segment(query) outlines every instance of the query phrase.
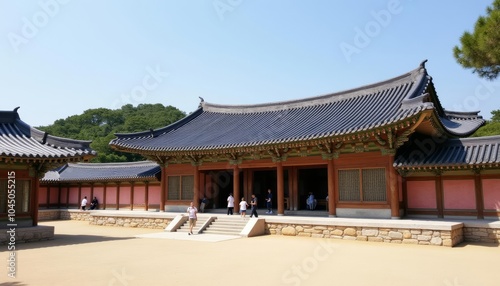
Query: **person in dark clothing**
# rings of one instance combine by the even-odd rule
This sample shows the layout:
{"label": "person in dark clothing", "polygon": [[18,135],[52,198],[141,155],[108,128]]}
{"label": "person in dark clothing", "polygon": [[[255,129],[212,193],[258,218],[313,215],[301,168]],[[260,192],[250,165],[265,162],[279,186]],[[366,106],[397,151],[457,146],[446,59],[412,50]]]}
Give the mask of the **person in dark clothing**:
{"label": "person in dark clothing", "polygon": [[267,211],[266,214],[270,214],[274,213],[272,211],[272,194],[270,189],[268,189],[268,192],[266,200]]}
{"label": "person in dark clothing", "polygon": [[256,194],[252,194],[252,197],[250,205],[251,205],[251,213],[250,217],[251,217],[255,216],[257,219],[258,215],[257,210],[257,205],[258,201],[255,195]]}
{"label": "person in dark clothing", "polygon": [[98,205],[98,201],[96,197],[95,196],[91,202],[90,206],[90,210],[92,210],[97,209]]}

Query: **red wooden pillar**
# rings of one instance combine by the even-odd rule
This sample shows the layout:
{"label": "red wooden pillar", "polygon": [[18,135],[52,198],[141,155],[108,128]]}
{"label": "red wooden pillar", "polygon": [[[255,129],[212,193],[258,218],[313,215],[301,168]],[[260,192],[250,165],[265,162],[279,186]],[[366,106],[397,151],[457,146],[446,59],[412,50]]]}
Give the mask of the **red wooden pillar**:
{"label": "red wooden pillar", "polygon": [[194,184],[193,189],[194,187],[194,195],[193,202],[195,207],[198,208],[199,208],[199,199],[200,181],[200,174],[198,165],[196,165],[194,169]]}
{"label": "red wooden pillar", "polygon": [[239,168],[237,164],[236,163],[233,167],[233,195],[235,202],[234,210],[237,214],[239,212],[240,192],[240,188],[239,190],[240,184],[240,172]]}
{"label": "red wooden pillar", "polygon": [[165,209],[166,199],[167,186],[168,186],[167,182],[166,167],[167,167],[165,164],[161,166],[161,176],[160,195],[160,212],[164,212]]}
{"label": "red wooden pillar", "polygon": [[479,171],[478,170],[475,174],[474,178],[475,184],[475,197],[476,201],[477,217],[479,219],[484,219],[484,201],[482,185],[482,181],[481,176]]}
{"label": "red wooden pillar", "polygon": [[33,197],[31,201],[31,206],[33,222],[32,225],[37,227],[38,223],[39,195],[39,179],[40,179],[38,175],[35,175],[35,176],[32,180],[33,193]]}
{"label": "red wooden pillar", "polygon": [[284,214],[284,173],[283,168],[281,160],[280,162],[277,162],[277,206],[278,210],[277,211],[279,216]]}
{"label": "red wooden pillar", "polygon": [[389,182],[391,215],[392,220],[393,219],[399,219],[400,217],[399,198],[399,195],[398,174],[396,170],[393,166],[395,156],[390,154],[389,159],[389,164],[388,168],[389,172]]}
{"label": "red wooden pillar", "polygon": [[[50,207],[50,185],[47,185],[47,189],[46,200],[47,202],[46,209],[49,209]],[[39,205],[38,207],[40,207]]]}
{"label": "red wooden pillar", "polygon": [[443,189],[443,185],[441,173],[442,172],[438,171],[437,174],[435,181],[436,194],[436,198],[437,208],[438,218],[443,218],[444,216],[444,202]]}
{"label": "red wooden pillar", "polygon": [[149,207],[149,181],[145,181],[144,184],[145,182],[145,192],[144,197],[145,195],[144,199],[145,203],[145,210],[148,211]]}
{"label": "red wooden pillar", "polygon": [[102,209],[106,209],[106,199],[107,187],[108,183],[106,182],[104,182],[103,189],[103,196]]}
{"label": "red wooden pillar", "polygon": [[335,184],[335,180],[334,165],[333,159],[329,159],[328,162],[327,168],[328,188],[328,202],[327,200],[328,207],[329,217],[336,217],[335,192],[334,194],[335,187],[334,189]]}
{"label": "red wooden pillar", "polygon": [[120,182],[116,182],[116,210],[119,210],[120,204]]}
{"label": "red wooden pillar", "polygon": [[135,183],[133,182],[131,182],[130,193],[130,210],[133,210],[134,206],[134,191]]}

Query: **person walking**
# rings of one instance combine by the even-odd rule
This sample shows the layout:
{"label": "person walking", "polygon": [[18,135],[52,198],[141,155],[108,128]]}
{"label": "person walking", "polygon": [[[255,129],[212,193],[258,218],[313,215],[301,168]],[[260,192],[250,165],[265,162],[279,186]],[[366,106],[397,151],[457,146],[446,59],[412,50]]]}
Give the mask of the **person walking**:
{"label": "person walking", "polygon": [[228,204],[227,205],[227,215],[233,215],[234,205],[234,198],[232,194],[233,193],[230,193],[227,199]]}
{"label": "person walking", "polygon": [[190,207],[188,207],[187,212],[189,215],[189,231],[188,235],[192,235],[193,233],[193,227],[195,227],[197,219],[197,208],[195,207],[193,202],[191,202],[190,205]]}
{"label": "person walking", "polygon": [[240,214],[242,218],[245,218],[246,216],[246,211],[248,206],[249,206],[247,202],[246,202],[244,197],[242,197],[241,200],[240,204],[239,202],[240,210]]}
{"label": "person walking", "polygon": [[266,200],[267,211],[266,214],[270,214],[274,213],[272,211],[272,194],[270,189],[268,189],[268,192]]}
{"label": "person walking", "polygon": [[250,205],[251,205],[251,213],[250,217],[251,217],[255,216],[257,219],[258,215],[257,210],[257,205],[258,201],[255,195],[256,194],[252,194],[252,197]]}

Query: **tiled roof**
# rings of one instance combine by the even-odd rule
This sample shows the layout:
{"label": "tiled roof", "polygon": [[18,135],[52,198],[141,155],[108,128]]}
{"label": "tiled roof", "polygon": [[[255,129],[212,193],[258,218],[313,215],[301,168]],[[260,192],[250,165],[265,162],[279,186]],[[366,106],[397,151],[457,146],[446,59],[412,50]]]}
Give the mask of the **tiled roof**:
{"label": "tiled roof", "polygon": [[111,141],[110,145],[120,150],[152,152],[203,151],[295,142],[341,136],[374,129],[404,121],[426,110],[436,113],[443,130],[454,136],[465,136],[470,134],[483,124],[484,120],[476,112],[459,114],[445,111],[441,106],[436,96],[428,93],[434,88],[423,62],[417,69],[389,80],[350,90],[307,99],[247,106],[227,106],[211,104],[202,101],[200,108],[182,120],[160,129],[130,134],[116,134],[117,138]]}
{"label": "tiled roof", "polygon": [[96,155],[96,152],[90,148],[91,141],[83,141],[57,137],[34,128],[23,122],[20,118],[16,108],[14,111],[0,111],[0,160],[29,161],[57,161],[61,162],[72,161],[78,161],[81,159],[87,159]]}
{"label": "tiled roof", "polygon": [[82,181],[99,181],[122,180],[156,180],[156,175],[160,174],[161,170],[159,165],[150,161],[143,161],[141,162],[113,163],[69,163],[62,167],[52,171],[47,172],[40,182],[59,182]]}
{"label": "tiled roof", "polygon": [[399,150],[394,165],[395,168],[403,169],[422,168],[479,167],[496,167],[500,166],[500,136],[490,136],[486,137],[477,137],[457,139],[447,139],[443,142],[443,138],[421,137],[411,139],[408,145]]}

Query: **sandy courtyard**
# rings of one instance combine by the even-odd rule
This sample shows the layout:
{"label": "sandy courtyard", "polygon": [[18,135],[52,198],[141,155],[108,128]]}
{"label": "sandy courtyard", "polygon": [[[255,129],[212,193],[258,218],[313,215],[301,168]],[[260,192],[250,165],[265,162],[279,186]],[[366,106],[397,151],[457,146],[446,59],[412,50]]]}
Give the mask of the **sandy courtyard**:
{"label": "sandy courtyard", "polygon": [[5,265],[0,278],[0,286],[9,285],[180,285],[387,285],[420,285],[465,286],[500,285],[500,247],[496,245],[463,243],[456,248],[349,241],[329,239],[271,236],[232,239],[215,242],[204,241],[203,234],[197,236],[175,233],[177,239],[155,238],[137,238],[136,235],[145,235],[162,232],[158,230],[91,226],[87,222],[71,221],[52,221],[39,224],[55,226],[56,236],[54,240],[16,245],[17,275],[14,279],[7,276],[8,251],[6,246],[2,246],[1,259]]}

